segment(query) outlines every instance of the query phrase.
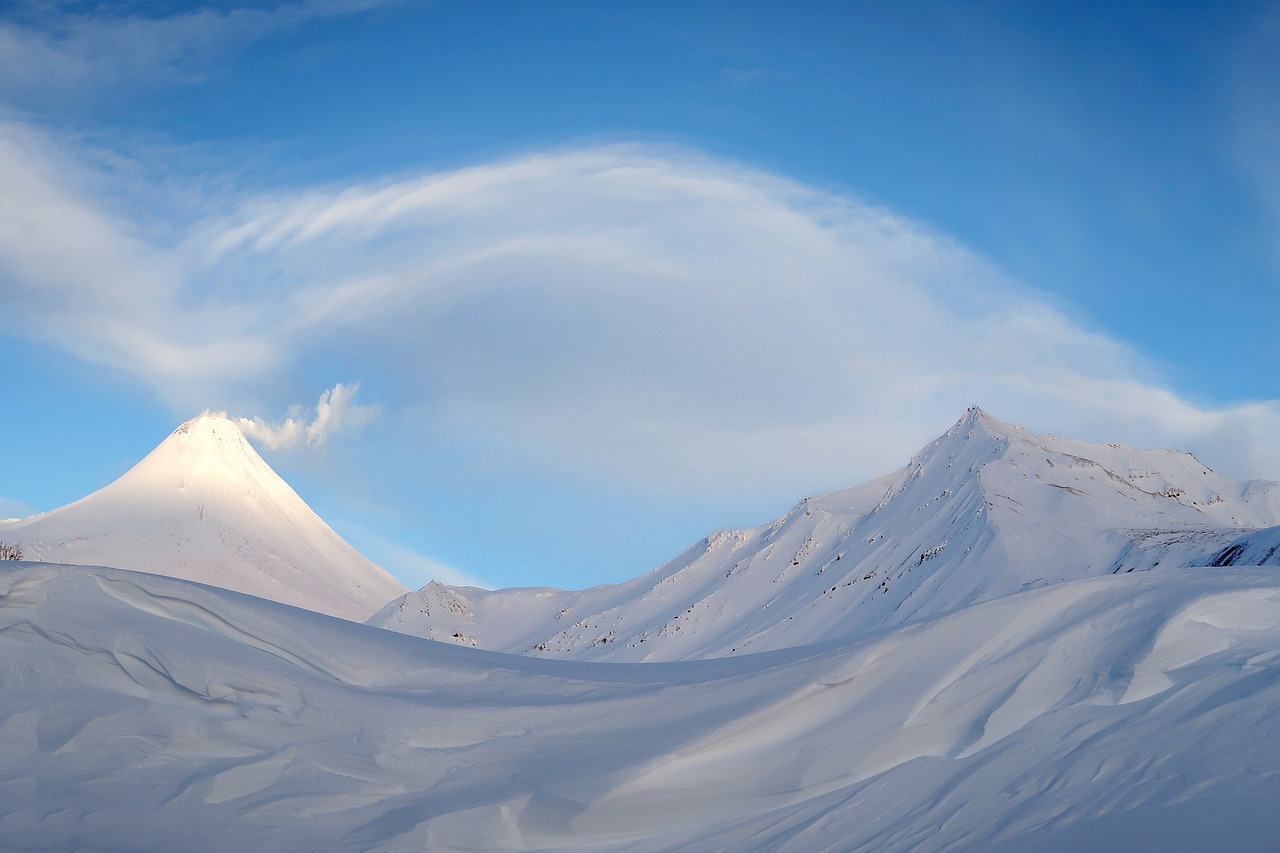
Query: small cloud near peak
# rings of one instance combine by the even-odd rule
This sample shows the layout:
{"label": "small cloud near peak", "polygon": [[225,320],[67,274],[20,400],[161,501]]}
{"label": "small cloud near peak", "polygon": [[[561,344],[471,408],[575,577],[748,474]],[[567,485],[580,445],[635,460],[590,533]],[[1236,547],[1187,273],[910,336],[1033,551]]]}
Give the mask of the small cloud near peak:
{"label": "small cloud near peak", "polygon": [[303,446],[318,447],[340,433],[357,431],[379,414],[379,407],[358,405],[353,401],[360,385],[356,382],[348,385],[340,383],[321,394],[314,410],[314,416],[308,419],[299,405],[292,406],[284,420],[272,424],[260,417],[233,419],[245,436],[271,450],[291,449]]}

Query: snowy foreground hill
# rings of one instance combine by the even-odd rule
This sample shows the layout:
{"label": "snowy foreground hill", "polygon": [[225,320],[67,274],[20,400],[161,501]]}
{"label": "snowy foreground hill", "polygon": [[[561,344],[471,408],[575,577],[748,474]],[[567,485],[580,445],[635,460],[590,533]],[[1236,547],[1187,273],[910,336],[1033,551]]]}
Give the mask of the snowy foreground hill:
{"label": "snowy foreground hill", "polygon": [[527,589],[484,590],[431,584],[384,607],[370,622],[401,632],[495,650],[562,658],[621,661],[661,661],[712,657],[781,648],[846,637],[868,629],[895,626],[1029,588],[1107,574],[1227,561],[1275,564],[1280,548],[1280,522],[1280,484],[1267,481],[1233,482],[1215,474],[1190,454],[1164,450],[1141,451],[1038,435],[993,418],[975,407],[901,470],[851,490],[806,500],[766,527],[716,533],[661,568],[626,583],[583,590]]}
{"label": "snowy foreground hill", "polygon": [[833,851],[1277,850],[1280,844],[1274,801],[1280,793],[1280,575],[1260,569],[1196,569],[1126,574],[1050,585],[858,639],[740,657],[662,664],[602,664],[507,655],[423,640],[174,579],[107,569],[18,563],[0,571],[0,837],[15,850]]}
{"label": "snowy foreground hill", "polygon": [[20,544],[26,557],[43,561],[101,565],[158,573],[223,587],[346,618],[363,619],[404,590],[403,585],[340,538],[261,458],[230,419],[206,414],[181,425],[144,459],[112,484],[75,503],[24,520],[0,521],[0,541]]}
{"label": "snowy foreground hill", "polygon": [[[1229,482],[1185,454],[1094,445],[1032,434],[973,410],[903,469],[861,488],[805,501],[771,526],[715,535],[656,572],[626,584],[581,591],[456,589],[435,585],[393,601],[367,624],[322,614],[368,612],[378,573],[308,509],[222,418],[192,420],[116,484],[64,509],[0,527],[0,536],[44,560],[112,559],[121,569],[45,562],[0,563],[0,849],[114,851],[733,851],[1268,851],[1280,849],[1280,571],[1280,486]],[[255,597],[191,581],[192,576],[224,586],[264,583]],[[266,600],[292,595],[309,610]]]}

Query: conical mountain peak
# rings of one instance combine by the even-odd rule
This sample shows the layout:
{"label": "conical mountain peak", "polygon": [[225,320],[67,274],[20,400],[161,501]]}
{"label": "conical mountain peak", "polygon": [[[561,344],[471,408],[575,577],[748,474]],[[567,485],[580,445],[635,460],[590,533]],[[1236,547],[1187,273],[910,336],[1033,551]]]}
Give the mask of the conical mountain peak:
{"label": "conical mountain peak", "polygon": [[347,618],[364,618],[405,589],[400,583],[353,548],[331,529],[257,453],[234,422],[225,416],[207,412],[182,424],[135,466],[111,484],[81,500],[13,525],[7,534],[21,542],[29,555],[44,561],[102,565],[141,570],[203,582]]}
{"label": "conical mountain peak", "polygon": [[162,445],[169,442],[202,445],[208,447],[221,447],[234,448],[243,452],[258,456],[236,422],[224,414],[206,412],[185,422],[175,429]]}
{"label": "conical mountain peak", "polygon": [[225,414],[206,411],[183,423],[174,430],[170,437],[189,436],[195,439],[238,443],[247,441],[237,424]]}
{"label": "conical mountain peak", "polygon": [[206,490],[211,500],[219,493],[234,503],[251,493],[270,492],[285,502],[299,500],[288,485],[276,474],[251,445],[234,421],[224,415],[207,412],[182,424],[146,457],[108,489],[138,489],[150,492],[175,488],[183,490]]}

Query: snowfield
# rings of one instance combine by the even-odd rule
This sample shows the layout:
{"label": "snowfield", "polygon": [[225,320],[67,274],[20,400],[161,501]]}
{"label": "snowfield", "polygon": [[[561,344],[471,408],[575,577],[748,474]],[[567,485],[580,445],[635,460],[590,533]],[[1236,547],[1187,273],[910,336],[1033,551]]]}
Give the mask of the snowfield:
{"label": "snowfield", "polygon": [[1280,707],[1280,577],[1265,569],[1193,569],[1072,581],[1025,592],[857,640],[707,661],[639,665],[553,661],[481,651],[413,638],[179,580],[109,569],[19,563],[0,574],[0,765],[0,835],[9,849],[254,850],[550,850],[639,851],[1057,849],[1277,849],[1280,830],[1271,807],[1280,788],[1275,708]]}
{"label": "snowfield", "polygon": [[1256,851],[1280,850],[1280,718],[1280,484],[1226,481],[1189,455],[1039,437],[974,409],[900,470],[856,489],[806,500],[769,526],[712,535],[667,565],[628,583],[585,590],[481,590],[433,585],[409,594],[340,539],[267,466],[228,420],[206,416],[187,423],[118,482],[64,509],[0,525],[0,535],[42,562],[0,562],[0,849],[24,851],[734,851]]}

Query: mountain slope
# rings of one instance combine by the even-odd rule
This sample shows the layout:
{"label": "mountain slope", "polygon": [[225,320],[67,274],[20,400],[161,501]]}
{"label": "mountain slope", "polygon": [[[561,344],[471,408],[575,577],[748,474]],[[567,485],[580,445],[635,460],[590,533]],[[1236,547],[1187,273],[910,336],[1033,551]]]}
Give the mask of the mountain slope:
{"label": "mountain slope", "polygon": [[26,519],[0,523],[0,539],[19,544],[28,559],[118,567],[162,574],[227,588],[349,619],[362,619],[405,590],[397,580],[355,550],[322,521],[260,457],[231,420],[207,413],[182,425],[145,458],[115,482],[75,503]]}
{"label": "mountain slope", "polygon": [[1280,524],[1280,484],[1258,481],[1235,483],[1215,474],[1189,454],[1164,450],[1143,451],[1037,435],[973,409],[899,471],[855,489],[806,500],[767,527],[716,533],[659,569],[623,584],[576,591],[543,589],[481,590],[432,584],[384,607],[370,622],[415,635],[510,652],[617,661],[678,660],[797,646],[925,618],[1029,587],[1127,570],[1203,563],[1248,530]]}
{"label": "mountain slope", "polygon": [[568,850],[623,853],[754,851],[1130,850],[1277,849],[1280,835],[1271,807],[1280,786],[1280,739],[1273,737],[1280,689],[1280,577],[1272,571],[1200,569],[1101,577],[1040,588],[864,638],[765,654],[641,667],[533,659],[433,643],[170,578],[97,568],[12,563],[0,568],[0,833],[8,850]]}

